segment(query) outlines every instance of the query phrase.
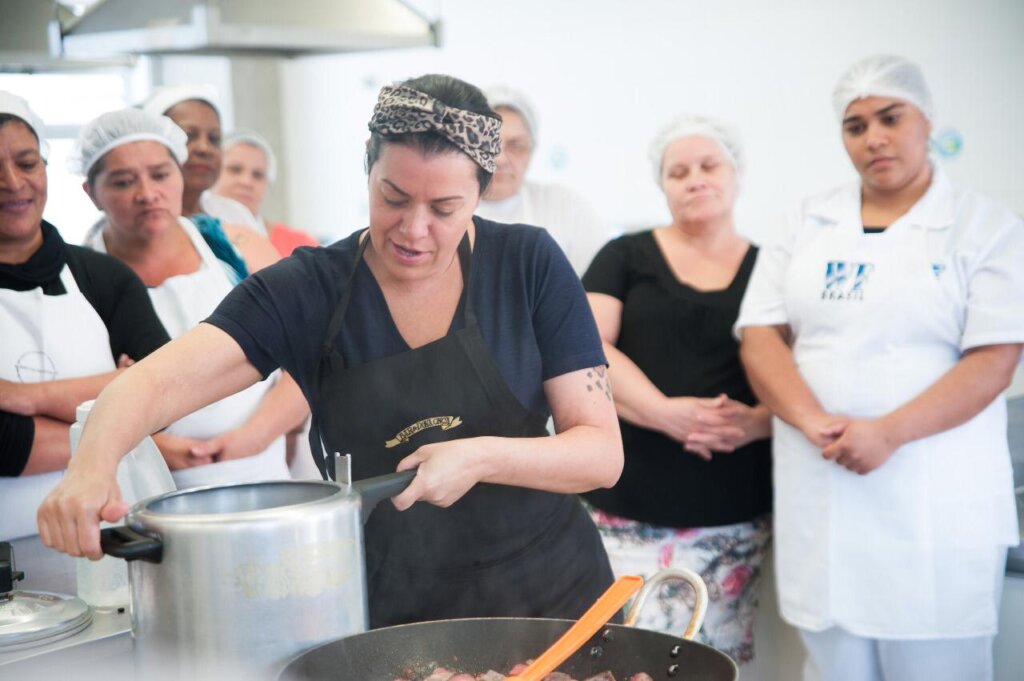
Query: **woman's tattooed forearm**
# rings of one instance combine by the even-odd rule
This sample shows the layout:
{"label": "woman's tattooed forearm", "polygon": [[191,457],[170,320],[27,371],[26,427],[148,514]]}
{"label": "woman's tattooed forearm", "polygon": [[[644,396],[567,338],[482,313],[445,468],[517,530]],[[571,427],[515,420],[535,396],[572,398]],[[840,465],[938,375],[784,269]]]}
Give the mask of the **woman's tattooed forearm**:
{"label": "woman's tattooed forearm", "polygon": [[588,392],[593,392],[595,389],[604,393],[607,399],[611,402],[612,396],[610,382],[606,367],[602,365],[598,365],[587,371],[587,378],[593,381],[593,383],[588,383],[586,387]]}

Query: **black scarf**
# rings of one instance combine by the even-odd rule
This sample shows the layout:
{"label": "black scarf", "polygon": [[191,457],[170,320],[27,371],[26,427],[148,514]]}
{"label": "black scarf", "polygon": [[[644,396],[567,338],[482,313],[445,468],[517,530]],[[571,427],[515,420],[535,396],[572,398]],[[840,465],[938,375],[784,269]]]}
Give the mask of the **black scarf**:
{"label": "black scarf", "polygon": [[40,223],[44,242],[40,247],[26,262],[14,265],[0,263],[0,288],[18,291],[27,291],[41,286],[45,295],[61,295],[67,292],[60,280],[60,274],[66,263],[66,245],[56,228],[44,220]]}

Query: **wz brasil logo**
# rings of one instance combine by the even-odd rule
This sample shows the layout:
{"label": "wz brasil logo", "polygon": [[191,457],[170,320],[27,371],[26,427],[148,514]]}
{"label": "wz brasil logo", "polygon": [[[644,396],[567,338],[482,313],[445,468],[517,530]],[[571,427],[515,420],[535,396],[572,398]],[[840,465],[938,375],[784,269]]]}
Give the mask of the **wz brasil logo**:
{"label": "wz brasil logo", "polygon": [[873,263],[840,261],[829,261],[826,266],[825,283],[821,296],[823,300],[841,300],[858,301],[863,300],[864,289],[870,275],[874,268]]}

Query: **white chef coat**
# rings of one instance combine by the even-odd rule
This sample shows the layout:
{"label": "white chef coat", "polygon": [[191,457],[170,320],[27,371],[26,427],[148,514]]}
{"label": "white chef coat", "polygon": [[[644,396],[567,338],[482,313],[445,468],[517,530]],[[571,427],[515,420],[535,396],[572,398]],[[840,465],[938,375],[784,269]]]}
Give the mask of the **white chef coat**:
{"label": "white chef coat", "polygon": [[[886,413],[914,398],[954,366],[969,347],[1024,341],[1024,220],[974,192],[954,188],[940,167],[935,164],[931,187],[910,211],[879,234],[863,234],[859,183],[806,201],[794,220],[789,234],[780,244],[762,249],[740,310],[737,327],[788,324],[794,333],[793,355],[802,376],[827,412],[869,419]],[[857,635],[873,638],[926,639],[992,635],[996,630],[998,605],[992,578],[1002,570],[997,547],[1019,542],[1007,441],[1005,400],[1001,396],[963,426],[904,445],[878,470],[862,477],[828,460],[797,430],[775,418],[773,436],[777,572],[781,612],[789,623],[815,632],[837,625]]]}
{"label": "white chef coat", "polygon": [[563,186],[524,182],[520,192],[514,196],[498,201],[481,201],[476,214],[485,219],[510,224],[526,224],[545,228],[564,251],[577,274],[583,274],[600,248],[615,236],[582,197]]}
{"label": "white chef coat", "polygon": [[[0,378],[22,384],[82,377],[109,372],[116,368],[111,352],[108,330],[100,316],[81,292],[69,268],[66,264],[59,275],[67,293],[53,296],[44,295],[41,286],[27,291],[0,290]],[[75,565],[72,558],[42,546],[38,534],[36,515],[39,505],[64,476],[62,471],[16,477],[0,477],[0,541],[12,541],[16,560],[27,576],[16,585],[19,589],[70,592],[74,590]]]}
{"label": "white chef coat", "polygon": [[269,235],[262,221],[254,216],[245,205],[233,199],[219,195],[207,190],[200,195],[200,209],[205,214],[220,220],[222,224],[230,224],[241,225],[264,237],[268,237]]}
{"label": "white chef coat", "polygon": [[[196,272],[170,277],[159,286],[148,288],[151,300],[159,318],[172,338],[178,337],[207,318],[233,287],[232,281],[193,223],[186,218],[179,218],[179,223],[201,256],[202,264]],[[222,484],[275,479],[288,479],[290,475],[285,460],[285,443],[283,435],[274,440],[266,450],[256,455],[171,472],[178,489],[202,485]],[[255,410],[273,384],[273,380],[265,380],[184,417],[169,426],[165,432],[184,437],[207,439],[242,425]],[[106,252],[101,229],[90,235],[87,245],[97,250]]]}

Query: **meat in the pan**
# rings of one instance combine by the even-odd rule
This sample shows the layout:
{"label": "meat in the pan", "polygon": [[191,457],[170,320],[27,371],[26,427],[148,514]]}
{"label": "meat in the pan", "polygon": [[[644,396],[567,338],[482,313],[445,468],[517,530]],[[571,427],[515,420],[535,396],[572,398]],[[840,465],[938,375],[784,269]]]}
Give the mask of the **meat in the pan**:
{"label": "meat in the pan", "polygon": [[[466,673],[457,673],[442,667],[437,667],[426,677],[421,681],[505,681],[507,675],[491,670],[481,674],[474,675]],[[544,681],[577,681],[569,675],[561,672],[554,672],[545,677]],[[608,670],[583,680],[587,681],[616,681],[615,677]],[[642,672],[629,677],[628,681],[653,681],[652,676]],[[526,664],[521,663],[512,667],[507,676],[516,676],[526,668]],[[405,679],[397,679],[394,681],[408,681]]]}

